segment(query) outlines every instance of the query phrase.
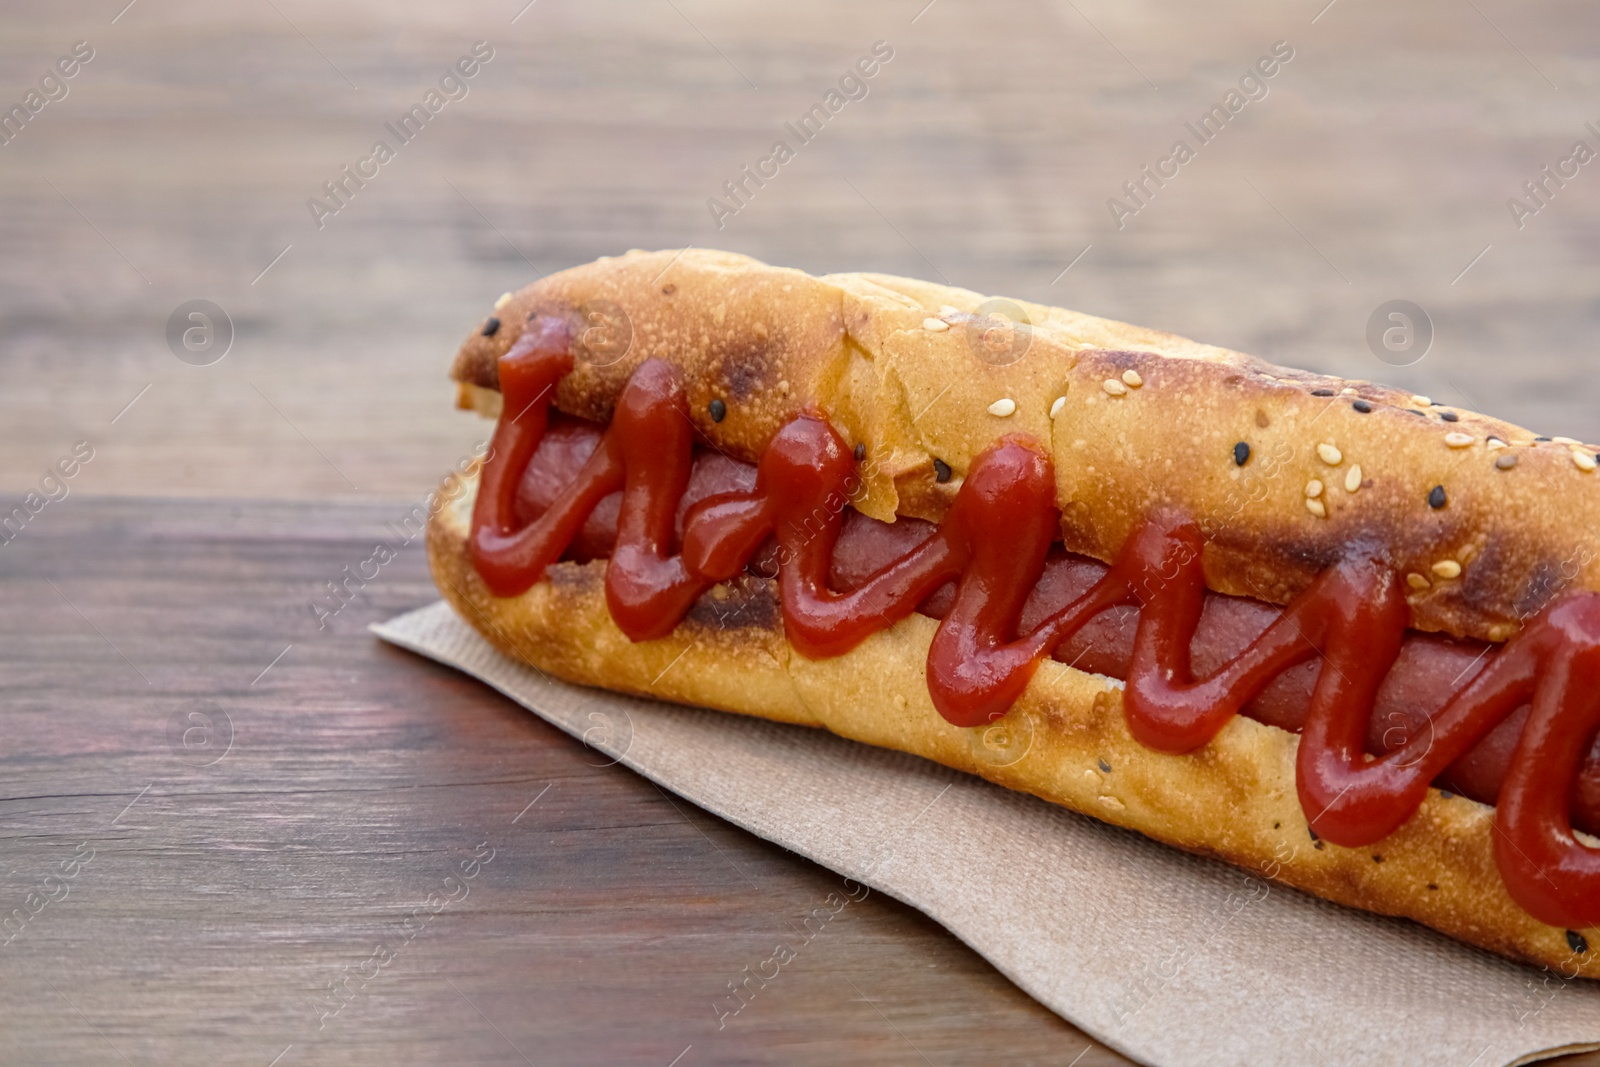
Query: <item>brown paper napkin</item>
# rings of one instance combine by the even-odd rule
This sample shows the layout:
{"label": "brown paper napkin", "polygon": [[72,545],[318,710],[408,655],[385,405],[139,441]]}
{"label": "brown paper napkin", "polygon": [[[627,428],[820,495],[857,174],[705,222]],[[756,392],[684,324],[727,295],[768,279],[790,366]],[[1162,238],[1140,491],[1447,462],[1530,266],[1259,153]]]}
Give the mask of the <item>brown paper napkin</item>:
{"label": "brown paper napkin", "polygon": [[1512,964],[1407,923],[1346,909],[914,757],[855,743],[819,731],[567,685],[501,655],[441,602],[372,627],[377,636],[481,679],[554,724],[714,814],[922,910],[972,947],[1037,1000],[1114,1049],[1151,1065],[1419,1065],[1494,1067],[1600,1047],[1600,985]]}

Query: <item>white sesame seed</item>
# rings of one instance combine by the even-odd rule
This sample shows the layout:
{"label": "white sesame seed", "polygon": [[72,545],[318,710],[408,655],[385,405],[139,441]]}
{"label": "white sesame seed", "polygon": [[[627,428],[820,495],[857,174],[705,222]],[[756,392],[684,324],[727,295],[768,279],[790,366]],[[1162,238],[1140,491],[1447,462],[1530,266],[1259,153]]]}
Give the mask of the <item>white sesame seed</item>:
{"label": "white sesame seed", "polygon": [[1304,490],[1306,497],[1311,498],[1319,497],[1323,493],[1324,487],[1323,483],[1317,479],[1311,479],[1306,485]]}
{"label": "white sesame seed", "polygon": [[1461,432],[1452,432],[1445,435],[1445,443],[1452,448],[1461,448],[1469,446],[1474,443],[1475,439],[1472,435]]}
{"label": "white sesame seed", "polygon": [[1348,471],[1345,478],[1344,485],[1347,492],[1354,493],[1360,488],[1362,481],[1362,470],[1359,464],[1352,466]]}
{"label": "white sesame seed", "polygon": [[1305,502],[1307,510],[1317,517],[1322,518],[1326,518],[1326,508],[1321,500],[1312,498],[1307,498]]}
{"label": "white sesame seed", "polygon": [[949,305],[941,305],[939,313],[941,317],[947,317],[962,314],[959,309]]}
{"label": "white sesame seed", "polygon": [[512,292],[505,292],[495,301],[494,306],[495,310],[501,310],[506,304],[510,302],[513,297]]}
{"label": "white sesame seed", "polygon": [[1122,396],[1126,394],[1128,390],[1122,381],[1114,378],[1103,381],[1103,388],[1106,393],[1112,396]]}
{"label": "white sesame seed", "polygon": [[1418,394],[1411,397],[1412,404],[1423,407],[1428,407],[1432,405],[1431,398]]}
{"label": "white sesame seed", "polygon": [[1574,450],[1572,453],[1572,459],[1575,465],[1581,470],[1586,472],[1595,470],[1597,466],[1597,461],[1595,456],[1588,453]]}
{"label": "white sesame seed", "polygon": [[1050,410],[1049,415],[1052,420],[1056,418],[1064,407],[1066,397],[1062,396],[1057,398],[1052,404]]}
{"label": "white sesame seed", "polygon": [[989,405],[987,409],[990,414],[1000,417],[1008,417],[1015,412],[1017,406],[1014,400],[1010,398],[1002,398]]}
{"label": "white sesame seed", "polygon": [[930,332],[942,332],[949,330],[949,325],[940,319],[932,317],[928,317],[923,320],[922,327]]}
{"label": "white sesame seed", "polygon": [[1343,457],[1341,451],[1335,446],[1330,443],[1321,443],[1316,446],[1317,452],[1322,461],[1331,466],[1338,466],[1342,461]]}
{"label": "white sesame seed", "polygon": [[1352,387],[1346,387],[1341,390],[1341,395],[1353,395],[1358,391]]}
{"label": "white sesame seed", "polygon": [[1421,574],[1416,572],[1411,572],[1406,575],[1407,584],[1413,589],[1421,591],[1428,588],[1431,584],[1428,578]]}
{"label": "white sesame seed", "polygon": [[1508,447],[1507,443],[1501,439],[1492,437],[1487,440],[1486,445],[1488,449],[1492,451],[1502,449]]}
{"label": "white sesame seed", "polygon": [[1434,575],[1443,579],[1453,579],[1459,577],[1462,571],[1461,563],[1451,559],[1436,561],[1430,568]]}
{"label": "white sesame seed", "polygon": [[1143,380],[1139,373],[1135,370],[1130,368],[1124,371],[1121,376],[1121,380],[1127,385],[1132,388],[1138,388],[1142,386]]}
{"label": "white sesame seed", "polygon": [[1552,443],[1571,446],[1582,443],[1569,437],[1559,436],[1551,438]]}

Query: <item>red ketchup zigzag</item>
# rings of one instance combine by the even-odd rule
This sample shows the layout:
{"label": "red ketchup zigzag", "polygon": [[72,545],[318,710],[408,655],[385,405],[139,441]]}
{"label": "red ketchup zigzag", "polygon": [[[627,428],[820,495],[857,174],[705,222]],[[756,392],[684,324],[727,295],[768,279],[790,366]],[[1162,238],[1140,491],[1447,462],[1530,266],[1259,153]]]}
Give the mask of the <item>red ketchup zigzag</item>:
{"label": "red ketchup zigzag", "polygon": [[1122,704],[1130,732],[1144,745],[1168,753],[1189,753],[1207,744],[1241,708],[1286,669],[1322,660],[1297,753],[1297,792],[1315,834],[1340,846],[1365,846],[1381,840],[1412,816],[1439,774],[1523,703],[1532,707],[1497,797],[1495,857],[1510,894],[1537,920],[1573,929],[1600,924],[1600,854],[1574,837],[1569,806],[1580,765],[1600,725],[1600,594],[1569,592],[1542,611],[1433,717],[1433,731],[1374,759],[1364,746],[1378,688],[1398,655],[1410,614],[1395,570],[1358,551],[1323,572],[1261,635],[1207,678],[1193,678],[1189,652],[1204,603],[1203,536],[1191,517],[1170,508],[1148,515],[1097,584],[1024,634],[1018,621],[1059,528],[1052,460],[1022,435],[1004,437],[974,460],[943,523],[925,540],[843,593],[827,581],[844,506],[859,483],[854,456],[819,411],[800,414],[778,430],[758,463],[754,489],[703,498],[684,515],[680,552],[673,554],[678,506],[690,483],[695,433],[677,370],[657,359],[638,367],[618,400],[612,421],[577,476],[535,520],[519,526],[514,521],[517,488],[547,429],[555,387],[572,366],[564,323],[537,319],[498,364],[504,407],[481,478],[469,543],[472,561],[490,592],[505,598],[527,591],[558,561],[601,499],[621,491],[616,544],[606,569],[605,594],[615,624],[635,642],[666,636],[711,585],[737,577],[770,536],[779,542],[778,583],[786,634],[798,653],[812,659],[840,655],[905,617],[945,583],[956,581],[956,595],[930,646],[926,673],[933,704],[950,723],[968,728],[1000,719],[1022,694],[1040,661],[1107,607],[1136,604],[1141,610]]}

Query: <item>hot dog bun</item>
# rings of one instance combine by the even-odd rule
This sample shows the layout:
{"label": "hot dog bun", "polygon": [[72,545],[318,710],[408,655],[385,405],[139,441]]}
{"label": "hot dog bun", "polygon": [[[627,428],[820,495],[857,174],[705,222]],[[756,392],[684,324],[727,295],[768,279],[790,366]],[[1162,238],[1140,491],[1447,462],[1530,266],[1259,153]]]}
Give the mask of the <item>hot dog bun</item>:
{"label": "hot dog bun", "polygon": [[[556,393],[560,410],[604,422],[633,370],[647,358],[662,358],[681,368],[696,429],[721,450],[752,463],[779,426],[812,403],[874,460],[859,510],[875,518],[942,518],[973,458],[1005,433],[1023,432],[1051,445],[1068,550],[1109,562],[1139,518],[1161,503],[1184,507],[1208,526],[1207,580],[1216,591],[1285,604],[1356,539],[1381,546],[1393,567],[1428,584],[1410,595],[1413,628],[1502,642],[1558,588],[1600,589],[1600,471],[1579,468],[1596,447],[1535,440],[1535,433],[1478,413],[1418,404],[1404,391],[1277,367],[1255,358],[1152,330],[1026,302],[1008,302],[1031,319],[1031,340],[1019,359],[980,358],[980,293],[883,275],[841,274],[818,278],[725,252],[633,253],[560,272],[524,289],[496,311],[505,327],[468,337],[455,360],[456,380],[487,391],[497,388],[496,362],[532,312],[599,305],[623,309],[631,325],[631,346],[614,363],[579,359]],[[1132,370],[1144,384],[1113,397],[1103,384]],[[1308,511],[1306,488],[1320,480],[1325,518]],[[706,411],[712,399],[726,400],[728,417],[715,424]],[[1434,564],[1459,563],[1459,578],[1440,578]],[[950,465],[955,477],[938,484],[934,459]],[[1016,403],[1010,417],[988,413],[1003,398]],[[1317,445],[1338,448],[1340,463],[1325,463]],[[1353,494],[1344,483],[1355,465],[1363,476]],[[1239,442],[1251,449],[1243,467],[1233,461]],[[495,399],[466,401],[496,415]],[[1450,434],[1470,436],[1472,443],[1454,448]],[[1496,467],[1501,456],[1516,456],[1511,470]],[[1428,499],[1441,486],[1443,508]]]}
{"label": "hot dog bun", "polygon": [[[1409,601],[1413,628],[1503,641],[1559,588],[1600,588],[1593,451],[1468,412],[1446,412],[1392,389],[1297,372],[1162,333],[1018,301],[998,313],[970,291],[875,275],[810,276],[724,252],[632,253],[553,275],[500,303],[493,331],[475,331],[455,359],[463,406],[498,415],[497,364],[530,314],[583,314],[594,335],[556,391],[558,409],[605,422],[635,367],[653,357],[680,368],[695,428],[718,449],[753,463],[779,427],[809,406],[821,407],[837,430],[872,457],[858,509],[875,518],[943,518],[972,460],[1004,433],[1027,433],[1052,450],[1066,549],[1109,562],[1139,518],[1163,503],[1199,516],[1207,534],[1206,584],[1218,591],[1284,604],[1358,539],[1413,579]],[[1297,735],[1239,717],[1194,755],[1163,755],[1134,742],[1123,720],[1119,683],[1053,663],[1040,669],[998,733],[950,726],[928,698],[923,670],[936,621],[916,614],[838,658],[810,661],[790,649],[772,583],[749,576],[713,589],[666,639],[632,643],[611,622],[602,588],[606,562],[560,563],[524,595],[498,599],[486,590],[468,555],[475,477],[434,514],[427,540],[437,584],[462,615],[503,651],[570,681],[825,728],[854,739],[918,754],[1196,852],[1214,855],[1339,902],[1415,920],[1499,953],[1600,977],[1600,953],[1574,950],[1587,935],[1538,923],[1509,897],[1492,859],[1493,808],[1433,790],[1417,814],[1373,849],[1346,849],[1313,839],[1294,790]],[[1025,349],[1003,318],[1026,318]],[[726,403],[721,422],[708,413],[713,399]],[[935,461],[953,471],[941,484]]]}

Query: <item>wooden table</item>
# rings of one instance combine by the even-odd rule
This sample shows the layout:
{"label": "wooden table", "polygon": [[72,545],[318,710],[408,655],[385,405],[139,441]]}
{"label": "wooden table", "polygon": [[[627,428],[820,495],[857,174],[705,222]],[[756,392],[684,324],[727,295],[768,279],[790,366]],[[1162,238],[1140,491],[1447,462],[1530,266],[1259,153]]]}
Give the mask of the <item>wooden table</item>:
{"label": "wooden table", "polygon": [[[679,801],[466,677],[376,641],[364,626],[434,598],[420,543],[405,549],[321,632],[308,605],[322,583],[365,555],[405,506],[70,499],[0,551],[0,675],[7,679],[0,905],[10,913],[52,874],[47,901],[0,946],[1,1061],[31,1064],[493,1064],[913,1063],[1070,1063],[1092,1042],[1030,999],[929,919],[879,894],[847,907],[777,981],[719,1031],[713,1004],[745,966],[767,957],[842,879]],[[408,929],[406,919],[433,892],[447,903]],[[1126,1062],[1095,1045],[1079,1065]]]}
{"label": "wooden table", "polygon": [[[0,153],[0,508],[7,511],[81,440],[94,459],[0,554],[4,598],[0,906],[16,908],[64,862],[76,872],[0,951],[0,1060],[30,1063],[622,1063],[811,1062],[1104,1064],[1119,1061],[1025,997],[916,912],[875,896],[847,910],[785,981],[719,1033],[710,1000],[838,880],[672,799],[467,680],[372,641],[362,625],[432,598],[418,547],[407,550],[322,632],[307,604],[486,431],[449,407],[448,355],[497,294],[550,270],[630,247],[721,246],[817,271],[867,269],[918,275],[1155,325],[1297,365],[1390,382],[1582,439],[1600,438],[1600,382],[1589,356],[1600,333],[1600,170],[1588,165],[1519,229],[1505,203],[1599,121],[1592,7],[1581,0],[1164,4],[1014,0],[748,5],[726,0],[207,3],[203,0],[17,0],[0,17],[0,101],[7,109],[81,40],[95,55]],[[880,39],[896,51],[869,88],[719,230],[705,204]],[[1260,98],[1118,228],[1107,205],[1279,40],[1295,52]],[[467,89],[319,229],[306,206],[479,40],[495,50]],[[1379,360],[1363,338],[1374,308],[1401,297],[1427,309],[1435,340],[1421,361]],[[166,328],[179,306],[202,297],[223,307],[234,329],[227,356],[202,367],[176,358]],[[409,912],[486,842],[495,858],[391,960],[371,962]],[[357,973],[348,1005],[325,1020],[327,984]],[[210,731],[226,723],[233,747],[208,766]]]}

